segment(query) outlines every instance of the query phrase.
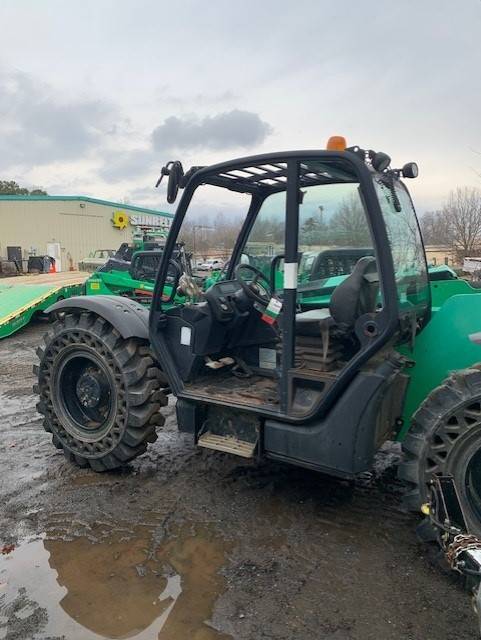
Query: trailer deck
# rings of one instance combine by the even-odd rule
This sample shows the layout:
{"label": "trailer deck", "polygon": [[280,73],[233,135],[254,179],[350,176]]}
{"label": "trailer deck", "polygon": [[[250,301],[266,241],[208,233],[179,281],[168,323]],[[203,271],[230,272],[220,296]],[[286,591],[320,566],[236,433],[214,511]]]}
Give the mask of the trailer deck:
{"label": "trailer deck", "polygon": [[82,272],[68,272],[64,273],[44,274],[20,276],[0,280],[0,339],[11,335],[29,323],[34,315],[42,312],[58,300],[83,293],[83,286],[89,274]]}

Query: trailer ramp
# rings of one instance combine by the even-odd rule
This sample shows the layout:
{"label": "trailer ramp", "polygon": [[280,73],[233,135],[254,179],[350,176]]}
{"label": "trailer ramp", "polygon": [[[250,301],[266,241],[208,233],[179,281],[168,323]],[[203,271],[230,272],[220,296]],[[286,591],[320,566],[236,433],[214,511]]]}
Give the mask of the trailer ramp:
{"label": "trailer ramp", "polygon": [[46,274],[27,276],[22,276],[0,280],[0,339],[11,335],[29,323],[34,316],[44,311],[58,300],[82,294],[87,274],[77,272],[73,273]]}

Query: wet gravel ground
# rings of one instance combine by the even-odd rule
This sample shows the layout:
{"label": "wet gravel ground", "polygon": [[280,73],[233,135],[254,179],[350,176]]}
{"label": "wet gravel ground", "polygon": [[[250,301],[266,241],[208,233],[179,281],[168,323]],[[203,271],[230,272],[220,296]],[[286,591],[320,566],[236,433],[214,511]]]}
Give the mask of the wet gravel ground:
{"label": "wet gravel ground", "polygon": [[363,476],[352,486],[300,469],[269,462],[257,466],[225,454],[195,449],[189,436],[176,433],[174,406],[167,407],[168,421],[149,451],[121,472],[100,475],[71,466],[52,445],[34,408],[32,364],[45,327],[39,322],[0,343],[0,549],[0,639],[22,640],[122,638],[152,639],[327,640],[468,640],[476,637],[476,622],[468,597],[455,577],[442,571],[429,548],[415,540],[416,518],[399,510],[400,488],[395,478],[396,447],[381,452],[375,472]]}

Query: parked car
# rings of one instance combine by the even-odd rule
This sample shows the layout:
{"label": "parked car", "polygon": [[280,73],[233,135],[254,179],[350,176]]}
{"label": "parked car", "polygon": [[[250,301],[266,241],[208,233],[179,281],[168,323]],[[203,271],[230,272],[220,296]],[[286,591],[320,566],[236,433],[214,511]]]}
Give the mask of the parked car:
{"label": "parked car", "polygon": [[197,268],[200,271],[206,271],[221,270],[224,266],[224,261],[220,259],[209,259],[204,262],[200,264]]}

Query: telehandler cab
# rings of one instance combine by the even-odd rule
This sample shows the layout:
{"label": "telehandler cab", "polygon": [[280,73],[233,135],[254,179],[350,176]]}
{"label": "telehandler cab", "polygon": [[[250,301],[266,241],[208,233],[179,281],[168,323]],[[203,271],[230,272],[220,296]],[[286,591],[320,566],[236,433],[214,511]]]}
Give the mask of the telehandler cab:
{"label": "telehandler cab", "polygon": [[[170,393],[175,394],[179,430],[191,433],[198,445],[247,457],[268,457],[348,479],[370,468],[376,451],[387,440],[400,439],[405,456],[398,473],[407,484],[406,505],[415,510],[428,500],[430,488],[438,497],[444,486],[431,489],[433,478],[451,478],[467,529],[481,535],[481,299],[467,281],[451,278],[429,282],[424,248],[412,200],[401,178],[416,178],[417,166],[411,162],[396,170],[385,153],[346,146],[343,138],[330,138],[327,150],[282,152],[247,157],[183,172],[180,162],[168,163],[161,174],[168,177],[167,201],[175,202],[179,189],[183,190],[158,271],[150,311],[134,301],[112,296],[73,297],[50,308],[54,321],[38,354],[38,409],[54,442],[73,463],[99,471],[116,468],[144,452],[163,422],[162,411]],[[231,255],[222,277],[203,293],[189,278],[183,283],[184,303],[176,304],[164,293],[166,282],[176,277],[172,257],[177,242],[185,242],[190,251],[195,224],[206,211],[208,195],[214,213],[222,209],[239,232],[222,240],[222,249]],[[330,255],[347,247],[362,253],[347,269],[336,288],[325,288],[326,278],[306,279],[299,271],[303,253],[315,250]],[[196,240],[216,242],[219,249],[221,241],[213,231]]]}

